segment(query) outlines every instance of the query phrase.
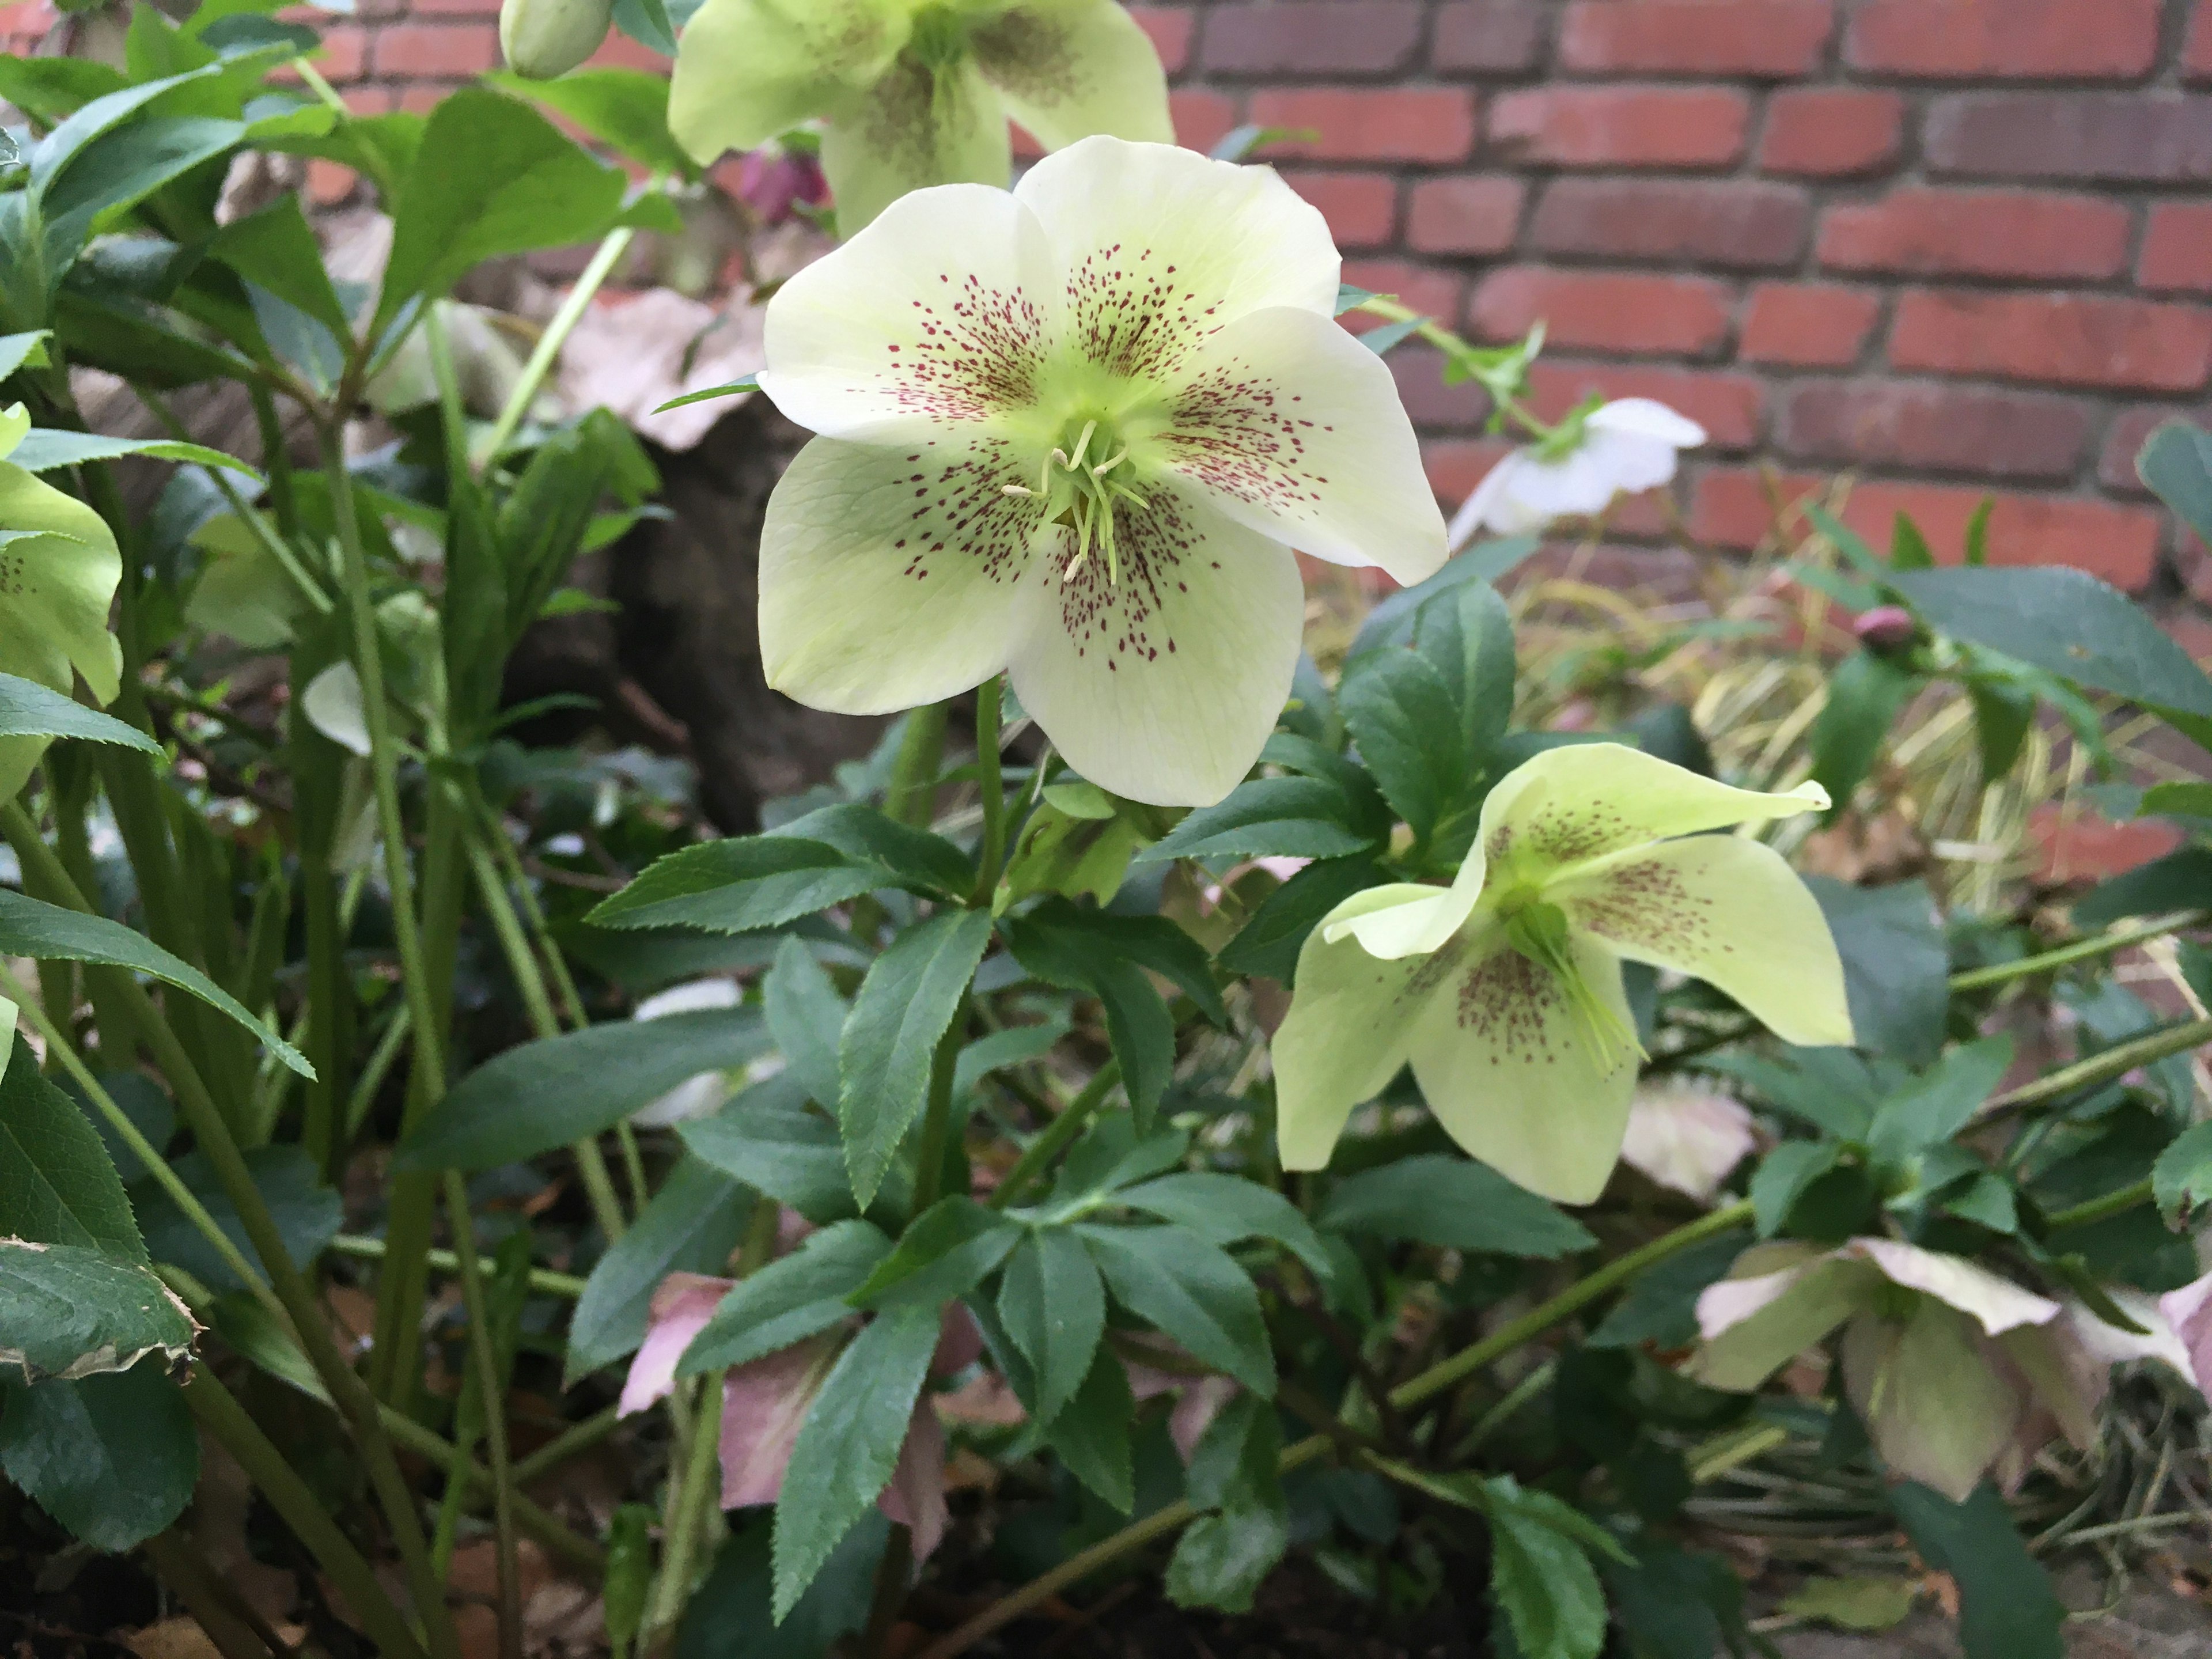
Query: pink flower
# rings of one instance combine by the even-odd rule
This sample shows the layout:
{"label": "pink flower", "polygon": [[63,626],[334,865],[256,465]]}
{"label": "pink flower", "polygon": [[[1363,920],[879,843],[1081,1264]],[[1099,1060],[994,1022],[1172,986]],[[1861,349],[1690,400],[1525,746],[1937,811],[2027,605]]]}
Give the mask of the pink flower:
{"label": "pink flower", "polygon": [[1878,606],[1860,615],[1853,626],[1856,635],[1863,643],[1877,651],[1896,649],[1910,644],[1917,637],[1918,624],[1910,611],[1900,606]]}
{"label": "pink flower", "polygon": [[1632,1101],[1622,1152],[1623,1159],[1655,1182],[1709,1205],[1725,1179],[1756,1146],[1750,1112],[1735,1099],[1712,1088],[1657,1085],[1640,1089]]}
{"label": "pink flower", "polygon": [[1176,1362],[1190,1364],[1189,1357],[1179,1348],[1159,1339],[1130,1338],[1131,1347],[1153,1347],[1170,1365],[1155,1366],[1124,1354],[1122,1358],[1133,1399],[1139,1403],[1166,1394],[1176,1395],[1169,1419],[1170,1436],[1187,1464],[1212,1423],[1238,1391],[1241,1386],[1230,1377],[1216,1374],[1197,1374],[1170,1367]]}
{"label": "pink flower", "polygon": [[736,195],[750,208],[761,226],[771,228],[792,217],[796,205],[820,206],[829,201],[829,188],[817,161],[811,155],[772,144],[746,154],[739,162]]}
{"label": "pink flower", "polygon": [[2212,1398],[2212,1274],[2208,1274],[2160,1298],[2158,1309],[2176,1340],[2185,1373],[2191,1377],[2200,1392]]}

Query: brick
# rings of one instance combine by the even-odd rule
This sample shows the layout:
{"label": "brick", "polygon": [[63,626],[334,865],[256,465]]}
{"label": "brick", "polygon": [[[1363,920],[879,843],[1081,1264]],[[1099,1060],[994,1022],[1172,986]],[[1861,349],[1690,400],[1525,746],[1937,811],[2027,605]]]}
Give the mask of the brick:
{"label": "brick", "polygon": [[368,33],[358,25],[337,25],[322,30],[321,49],[313,60],[318,72],[333,84],[343,84],[361,79],[367,71]]}
{"label": "brick", "polygon": [[1394,375],[1403,407],[1416,426],[1425,430],[1477,428],[1490,412],[1490,401],[1479,385],[1469,381],[1447,386],[1443,379],[1443,354],[1422,345],[1412,344],[1394,352],[1386,360]]}
{"label": "brick", "polygon": [[1827,283],[1763,283],[1753,291],[1736,355],[1740,361],[1784,367],[1846,368],[1859,361],[1879,313],[1880,300],[1874,295]]}
{"label": "brick", "polygon": [[1280,153],[1316,160],[1447,163],[1466,159],[1474,145],[1476,106],[1474,94],[1461,88],[1407,87],[1381,90],[1325,88],[1269,89],[1254,94],[1248,119],[1261,125],[1316,130],[1321,136],[1315,143],[1279,145]]}
{"label": "brick", "polygon": [[1711,450],[1728,452],[1748,450],[1758,443],[1765,398],[1764,388],[1754,376],[1733,373],[1714,373],[1663,367],[1571,362],[1547,355],[1531,368],[1531,405],[1542,419],[1556,420],[1595,393],[1607,400],[1642,397],[1662,403],[1706,428]]}
{"label": "brick", "polygon": [[349,112],[362,117],[388,113],[397,106],[393,93],[387,88],[374,86],[349,88],[342,96]]}
{"label": "brick", "polygon": [[457,88],[453,83],[416,83],[405,87],[398,92],[395,107],[403,112],[428,115]]}
{"label": "brick", "polygon": [[1978,474],[2009,479],[2062,481],[2074,476],[2091,433],[2088,406],[2075,399],[2045,394],[1885,380],[1800,382],[1778,396],[1773,424],[1775,448],[1793,460],[1836,466],[1864,465]]}
{"label": "brick", "polygon": [[1283,175],[1298,194],[1322,211],[1339,248],[1371,248],[1389,245],[1395,233],[1397,185],[1390,175],[1380,173],[1289,169]]}
{"label": "brick", "polygon": [[500,60],[496,28],[487,24],[417,24],[410,22],[386,26],[376,37],[374,50],[374,70],[379,76],[427,76],[455,78],[473,76],[490,69]]}
{"label": "brick", "polygon": [[1765,172],[1800,177],[1838,178],[1863,175],[1887,168],[1895,160],[1901,145],[1905,100],[1895,93],[1837,88],[1816,87],[1779,89],[1769,98],[1758,164]]}
{"label": "brick", "polygon": [[586,62],[588,67],[630,69],[666,76],[672,60],[618,30],[611,30]]}
{"label": "brick", "polygon": [[1933,100],[1924,122],[1923,150],[1928,167],[1936,173],[1997,178],[2039,177],[2121,183],[2180,183],[2212,181],[2212,97],[2148,92],[2138,94],[2036,93],[1949,94]]}
{"label": "brick", "polygon": [[1950,274],[2039,279],[2100,279],[2117,276],[2126,267],[2131,212],[2121,203],[2083,196],[2008,191],[1904,188],[1873,203],[1833,206],[1823,216],[1816,251],[1820,263],[1831,270],[1908,274]]}
{"label": "brick", "polygon": [[1540,319],[1547,324],[1547,340],[1553,349],[1615,351],[1631,355],[1708,356],[1725,341],[1729,331],[1730,292],[1724,285],[1709,279],[1656,274],[1572,271],[1516,265],[1495,272],[1480,283],[1471,308],[1473,326],[1486,338],[1499,342],[1518,338]]}
{"label": "brick", "polygon": [[2013,77],[2072,80],[2130,79],[2148,74],[2158,53],[2160,0],[1870,0],[1855,10],[1845,37],[1844,60],[1856,70],[1924,78]]}
{"label": "brick", "polygon": [[2152,206],[2137,268],[2137,285],[2148,291],[2212,293],[2212,204],[2198,202],[2166,202]]}
{"label": "brick", "polygon": [[1450,75],[1515,74],[1537,66],[1544,40],[1544,15],[1535,0],[1461,0],[1438,9],[1430,58],[1437,72]]}
{"label": "brick", "polygon": [[[1564,579],[1620,593],[1643,607],[1701,605],[1709,602],[1708,568],[1694,553],[1680,547],[1645,547],[1561,539],[1549,542],[1499,583],[1509,594],[1540,583]],[[1670,534],[1672,527],[1658,507],[1662,492],[1655,491],[1619,501],[1607,517],[1605,529],[1620,533],[1657,537]],[[1600,722],[1596,709],[1585,699],[1578,699],[1554,717],[1553,730],[1585,729]]]}
{"label": "brick", "polygon": [[[2157,512],[2074,497],[2001,493],[1994,498],[1988,542],[1990,562],[2001,565],[2069,565],[2088,571],[2126,590],[2139,591],[2148,584],[2156,568],[2163,526]],[[1884,543],[1899,511],[1913,518],[1941,562],[1956,563],[1962,558],[1966,524],[1990,492],[1983,489],[1876,481],[1860,483],[1850,491],[1841,516],[1844,525]],[[1759,545],[1772,530],[1773,512],[1767,477],[1749,469],[1712,469],[1698,479],[1691,519],[1692,534],[1702,542],[1724,548],[1749,549]],[[1821,476],[1793,474],[1772,479],[1786,507],[1828,494],[1833,481]]]}
{"label": "brick", "polygon": [[1310,75],[1382,76],[1400,73],[1414,64],[1420,48],[1422,11],[1419,0],[1241,0],[1240,3],[1216,4],[1208,10],[1202,52],[1204,65],[1210,73],[1240,76]]}
{"label": "brick", "polygon": [[2101,448],[2098,468],[2098,481],[2106,489],[2148,500],[2152,493],[2141,482],[2136,465],[2136,457],[2156,428],[2176,420],[2212,428],[2212,405],[2189,407],[2138,405],[2122,410],[2114,416]]}
{"label": "brick", "polygon": [[1488,471],[1516,447],[1504,439],[1433,439],[1422,445],[1425,470],[1433,491],[1450,509],[1470,495]]}
{"label": "brick", "polygon": [[1238,118],[1235,102],[1218,93],[1201,88],[1182,88],[1171,90],[1169,101],[1173,125],[1179,143],[1200,152],[1210,151],[1236,128]]}
{"label": "brick", "polygon": [[1564,15],[1558,50],[1560,66],[1580,73],[1642,73],[1785,79],[1809,75],[1818,68],[1834,22],[1829,0],[1573,0]]}
{"label": "brick", "polygon": [[462,17],[496,17],[500,9],[499,0],[410,0],[407,10],[410,15],[420,17],[458,18]]}
{"label": "brick", "polygon": [[2156,392],[2190,392],[2204,385],[2212,370],[2212,312],[2197,307],[2115,297],[2059,294],[1994,294],[1913,290],[1900,296],[1888,354],[1896,368]]}
{"label": "brick", "polygon": [[[1452,271],[1385,258],[1346,260],[1342,273],[1342,281],[1380,295],[1391,296],[1420,313],[1449,323],[1460,311],[1464,285],[1460,276]],[[1348,313],[1344,321],[1357,332],[1382,325],[1381,319]]]}
{"label": "brick", "polygon": [[1662,180],[1567,178],[1547,185],[1531,222],[1530,245],[1540,252],[1636,260],[1688,261],[1738,269],[1781,268],[1796,264],[1805,244],[1812,212],[1806,192],[1794,186],[1744,181]]}
{"label": "brick", "polygon": [[1418,252],[1467,256],[1497,254],[1510,249],[1516,240],[1527,186],[1519,179],[1507,175],[1469,175],[1428,179],[1416,183],[1411,193],[1406,239],[1408,247]]}
{"label": "brick", "polygon": [[2182,68],[2185,79],[2196,83],[2212,82],[2212,0],[2197,0],[2185,48]]}
{"label": "brick", "polygon": [[1559,86],[1501,94],[1493,105],[1489,128],[1492,140],[1513,147],[1516,160],[1528,163],[1571,167],[1714,167],[1731,165],[1743,155],[1750,106],[1743,94],[1729,89]]}
{"label": "brick", "polygon": [[1135,5],[1127,9],[1150,39],[1166,73],[1171,76],[1180,75],[1189,64],[1197,14],[1183,8],[1151,5]]}

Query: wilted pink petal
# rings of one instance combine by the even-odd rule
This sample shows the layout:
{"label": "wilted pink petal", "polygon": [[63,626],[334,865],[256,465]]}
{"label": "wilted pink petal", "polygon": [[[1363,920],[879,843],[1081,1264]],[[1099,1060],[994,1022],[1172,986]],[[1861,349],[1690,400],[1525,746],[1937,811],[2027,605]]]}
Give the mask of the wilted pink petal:
{"label": "wilted pink petal", "polygon": [[2212,1399],[2212,1274],[2209,1274],[2160,1298],[2159,1307],[2187,1358],[2187,1369],[2200,1392]]}
{"label": "wilted pink petal", "polygon": [[2061,1304],[2027,1290],[1970,1261],[1887,1239],[1868,1237],[1851,1240],[1836,1254],[1872,1261],[1891,1282],[1923,1292],[1975,1318],[1990,1336],[2022,1325],[2044,1325],[2059,1316]]}
{"label": "wilted pink petal", "polygon": [[980,1329],[965,1306],[956,1302],[947,1305],[942,1317],[939,1340],[929,1365],[932,1376],[950,1378],[981,1358],[984,1346]]}
{"label": "wilted pink petal", "polygon": [[941,1541],[950,1519],[945,1497],[945,1453],[944,1434],[927,1390],[916,1404],[890,1482],[878,1498],[878,1507],[891,1521],[907,1525],[911,1531],[914,1558],[917,1564],[927,1560]]}
{"label": "wilted pink petal", "polygon": [[1674,1086],[1640,1090],[1632,1103],[1621,1154],[1625,1160],[1656,1182],[1709,1204],[1728,1176],[1756,1146],[1750,1112],[1735,1099],[1713,1090]]}
{"label": "wilted pink petal", "polygon": [[781,1206],[778,1212],[775,1252],[779,1258],[794,1250],[818,1229],[798,1212],[787,1206]]}
{"label": "wilted pink petal", "polygon": [[790,217],[796,204],[820,205],[828,200],[828,186],[818,164],[813,156],[772,144],[748,154],[740,160],[736,194],[750,208],[763,226],[775,226]]}
{"label": "wilted pink petal", "polygon": [[1213,1375],[1190,1381],[1169,1416],[1170,1433],[1185,1462],[1188,1462],[1213,1420],[1237,1393],[1242,1386],[1228,1376]]}
{"label": "wilted pink petal", "polygon": [[647,1333],[630,1368],[618,1405],[618,1414],[625,1416],[644,1409],[667,1396],[672,1389],[678,1362],[735,1281],[679,1271],[668,1275],[654,1291],[650,1305]]}
{"label": "wilted pink petal", "polygon": [[730,1370],[725,1379],[720,1442],[723,1480],[722,1508],[727,1510],[775,1502],[800,1428],[848,1333],[835,1330]]}

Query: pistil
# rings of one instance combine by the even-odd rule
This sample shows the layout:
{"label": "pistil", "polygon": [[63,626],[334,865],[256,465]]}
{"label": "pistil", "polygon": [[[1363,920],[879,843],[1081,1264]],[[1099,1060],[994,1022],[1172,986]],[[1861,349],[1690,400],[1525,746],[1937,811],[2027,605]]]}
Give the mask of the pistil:
{"label": "pistil", "polygon": [[1115,513],[1120,501],[1143,508],[1146,499],[1121,477],[1109,477],[1131,459],[1127,445],[1116,449],[1110,428],[1102,434],[1102,422],[1094,418],[1085,420],[1072,445],[1055,446],[1044,462],[1037,487],[1011,483],[1002,487],[1006,494],[1021,496],[1042,495],[1047,499],[1046,519],[1072,531],[1077,549],[1061,572],[1063,581],[1072,581],[1095,552],[1102,553],[1107,564],[1109,585],[1119,585],[1119,563],[1115,534]]}

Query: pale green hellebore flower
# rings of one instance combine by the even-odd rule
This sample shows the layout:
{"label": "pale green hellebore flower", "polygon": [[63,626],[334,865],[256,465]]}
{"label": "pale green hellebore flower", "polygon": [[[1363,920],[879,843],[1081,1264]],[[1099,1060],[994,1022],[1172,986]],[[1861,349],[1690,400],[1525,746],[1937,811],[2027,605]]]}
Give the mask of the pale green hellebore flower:
{"label": "pale green hellebore flower", "polygon": [[[0,412],[0,672],[33,680],[68,695],[79,672],[100,703],[110,702],[120,690],[120,647],[107,628],[109,611],[122,573],[119,550],[106,522],[94,510],[3,459],[17,449],[32,424],[21,404]],[[22,787],[47,744],[44,738],[0,738],[0,799],[12,798]]]}
{"label": "pale green hellebore flower", "polygon": [[1964,1503],[1986,1474],[2010,1492],[2054,1433],[2085,1451],[2096,1444],[2096,1415],[2114,1362],[2155,1357],[2188,1376],[2187,1356],[2149,1297],[2122,1290],[2111,1293],[2143,1334],[2107,1325],[2083,1306],[2040,1297],[1967,1260],[1885,1238],[1867,1237],[1828,1252],[1811,1244],[1778,1243],[1753,1247],[1697,1303],[1703,1344],[1684,1368],[1686,1375],[1711,1388],[1749,1393],[1796,1357],[1841,1328],[1840,1360],[1845,1389],[1887,1469]]}
{"label": "pale green hellebore flower", "polygon": [[1431,1109],[1460,1146],[1528,1188],[1564,1203],[1597,1198],[1619,1158],[1642,1054],[1621,981],[1624,958],[1684,973],[1722,989],[1789,1042],[1847,1045],[1853,1038],[1840,960],[1816,901],[1777,852],[1751,840],[1695,833],[1825,808],[1827,796],[1814,783],[1777,795],[1734,788],[1620,744],[1593,744],[1552,749],[1508,774],[1486,798],[1476,837],[1451,887],[1387,884],[1352,896],[1322,920],[1300,951],[1291,1007],[1272,1043],[1282,1162],[1288,1170],[1325,1168],[1352,1107],[1377,1095],[1408,1062]]}
{"label": "pale green hellebore flower", "polygon": [[1444,528],[1389,370],[1334,321],[1340,264],[1322,217],[1270,170],[1212,161],[1187,150],[1097,137],[1043,160],[1010,192],[968,184],[908,195],[854,240],[789,280],[768,306],[762,387],[787,416],[819,434],[781,477],[765,516],[759,573],[762,656],[769,684],[809,706],[849,714],[884,714],[945,699],[1006,670],[1023,707],[1081,775],[1117,795],[1159,805],[1209,805],[1228,793],[1256,759],[1287,697],[1300,647],[1305,600],[1292,548],[1416,583],[1442,564]]}
{"label": "pale green hellebore flower", "polygon": [[1148,36],[1115,0],[707,0],[684,30],[672,82],[669,121],[672,135],[702,165],[730,149],[750,150],[808,119],[824,119],[822,159],[843,236],[851,236],[908,191],[950,182],[1003,185],[1011,173],[1010,115],[1052,151],[1097,134],[1147,142],[1173,143],[1164,75]]}

